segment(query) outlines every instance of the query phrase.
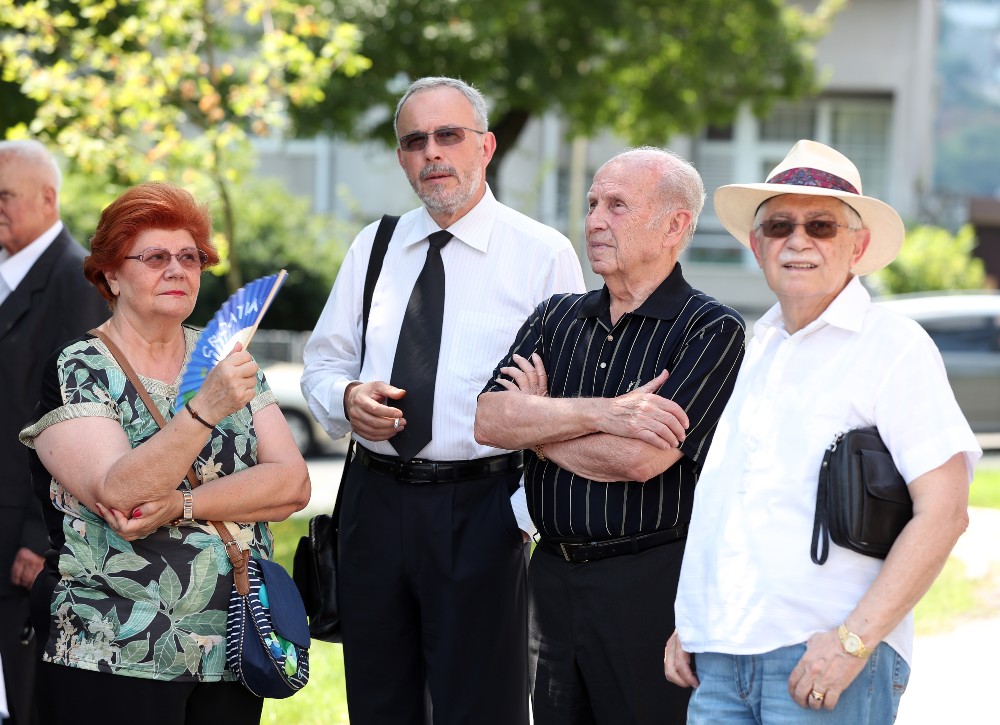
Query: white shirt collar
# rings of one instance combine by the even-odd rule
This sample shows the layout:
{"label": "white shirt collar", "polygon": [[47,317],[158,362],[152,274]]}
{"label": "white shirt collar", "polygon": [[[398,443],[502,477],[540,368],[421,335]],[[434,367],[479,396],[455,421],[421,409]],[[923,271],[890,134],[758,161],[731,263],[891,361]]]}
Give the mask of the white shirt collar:
{"label": "white shirt collar", "polygon": [[30,270],[33,265],[52,243],[64,227],[60,219],[55,224],[47,230],[31,243],[12,256],[5,250],[0,250],[0,274],[11,291],[15,290]]}
{"label": "white shirt collar", "polygon": [[[489,241],[498,203],[487,184],[483,198],[467,213],[447,228],[455,238],[469,246],[484,253],[488,251]],[[440,230],[440,228],[427,211],[426,207],[421,207],[420,214],[406,236],[401,239],[402,245],[412,245],[427,239],[430,234]]]}
{"label": "white shirt collar", "polygon": [[[796,334],[808,334],[821,326],[829,325],[853,332],[860,332],[866,311],[871,300],[871,296],[861,282],[859,276],[853,276],[846,286],[819,316],[818,318],[801,330]],[[785,333],[785,326],[780,304],[775,304],[754,324],[754,336],[763,339],[771,327]]]}

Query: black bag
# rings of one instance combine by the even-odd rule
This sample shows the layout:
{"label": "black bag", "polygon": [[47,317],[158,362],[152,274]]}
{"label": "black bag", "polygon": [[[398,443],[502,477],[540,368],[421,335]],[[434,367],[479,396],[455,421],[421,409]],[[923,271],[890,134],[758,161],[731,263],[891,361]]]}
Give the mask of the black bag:
{"label": "black bag", "polygon": [[825,453],[820,471],[811,552],[812,562],[822,565],[828,557],[830,539],[838,545],[868,556],[884,559],[899,534],[912,517],[912,501],[906,485],[875,427],[856,429],[837,435]]}
{"label": "black bag", "polygon": [[309,633],[313,639],[331,642],[342,642],[337,591],[337,545],[340,499],[341,495],[339,490],[333,515],[317,515],[309,521],[309,535],[301,537],[294,556],[293,577],[301,595],[309,621]]}
{"label": "black bag", "polygon": [[277,699],[289,697],[305,686],[309,677],[308,651],[310,640],[303,604],[295,585],[284,568],[275,562],[249,557],[245,559],[249,586],[247,593],[240,593],[238,583],[234,583],[227,616],[226,637],[226,664],[245,687],[257,696]]}
{"label": "black bag", "polygon": [[[349,445],[332,515],[317,515],[310,520],[308,536],[301,537],[293,561],[293,579],[303,599],[309,620],[309,632],[312,638],[335,643],[342,641],[337,589],[338,533],[342,496],[349,466],[353,457],[354,442],[352,438]],[[399,217],[384,215],[377,230],[367,270],[363,298],[361,346],[359,358],[363,366],[366,348],[366,335],[374,288],[380,274],[386,252]]]}

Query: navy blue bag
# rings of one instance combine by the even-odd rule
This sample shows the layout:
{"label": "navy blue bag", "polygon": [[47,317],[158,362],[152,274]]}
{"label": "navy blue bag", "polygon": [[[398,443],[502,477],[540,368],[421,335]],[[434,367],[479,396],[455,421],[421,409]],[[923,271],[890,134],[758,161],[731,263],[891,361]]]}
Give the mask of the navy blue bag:
{"label": "navy blue bag", "polygon": [[251,558],[245,552],[247,591],[242,593],[239,573],[234,571],[234,587],[227,616],[226,639],[226,657],[228,666],[244,686],[258,696],[278,699],[291,696],[307,684],[309,674],[308,651],[310,640],[305,609],[299,592],[290,576],[281,565],[268,560]]}

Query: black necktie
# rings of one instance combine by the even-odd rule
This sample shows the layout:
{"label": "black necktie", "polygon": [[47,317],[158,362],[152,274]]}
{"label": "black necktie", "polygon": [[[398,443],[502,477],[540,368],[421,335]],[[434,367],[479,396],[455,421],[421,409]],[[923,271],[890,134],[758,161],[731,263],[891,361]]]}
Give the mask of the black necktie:
{"label": "black necktie", "polygon": [[432,435],[432,418],[436,377],[441,341],[445,291],[445,273],[440,251],[453,237],[448,231],[438,231],[429,236],[429,246],[424,266],[417,279],[407,305],[400,332],[390,380],[391,384],[406,391],[405,397],[395,403],[403,412],[406,420],[406,427],[391,438],[390,442],[403,460],[409,461],[430,442]]}

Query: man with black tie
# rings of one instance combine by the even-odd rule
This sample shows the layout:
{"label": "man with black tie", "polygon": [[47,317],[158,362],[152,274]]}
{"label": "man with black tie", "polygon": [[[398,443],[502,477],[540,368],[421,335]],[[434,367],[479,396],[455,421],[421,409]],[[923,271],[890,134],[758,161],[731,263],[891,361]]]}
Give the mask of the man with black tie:
{"label": "man with black tie", "polygon": [[41,566],[47,540],[39,506],[32,493],[26,448],[18,442],[18,431],[31,419],[39,397],[41,363],[55,348],[108,318],[108,307],[82,274],[85,250],[74,241],[59,219],[60,170],[53,158],[39,141],[0,141],[0,349],[0,381],[3,391],[0,407],[0,459],[5,467],[0,477],[0,650],[12,722],[23,724],[33,722],[34,643],[28,628],[28,592]]}
{"label": "man with black tie", "polygon": [[573,248],[565,236],[498,203],[484,179],[497,142],[487,126],[486,102],[473,87],[451,78],[422,78],[411,85],[396,107],[399,164],[424,205],[400,217],[375,285],[363,347],[363,291],[378,224],[363,229],[347,254],[330,297],[304,352],[303,391],[316,418],[335,439],[351,431],[360,447],[344,482],[340,529],[340,600],[349,711],[353,723],[423,724],[426,720],[425,689],[430,694],[434,723],[528,724],[525,532],[533,530],[520,486],[522,453],[477,444],[473,437],[476,397],[522,321],[540,301],[559,291],[583,291],[582,271]]}

